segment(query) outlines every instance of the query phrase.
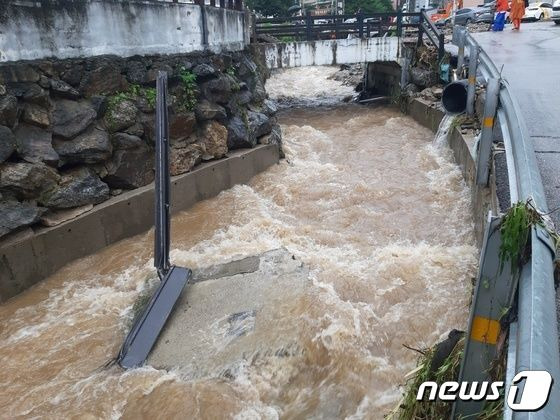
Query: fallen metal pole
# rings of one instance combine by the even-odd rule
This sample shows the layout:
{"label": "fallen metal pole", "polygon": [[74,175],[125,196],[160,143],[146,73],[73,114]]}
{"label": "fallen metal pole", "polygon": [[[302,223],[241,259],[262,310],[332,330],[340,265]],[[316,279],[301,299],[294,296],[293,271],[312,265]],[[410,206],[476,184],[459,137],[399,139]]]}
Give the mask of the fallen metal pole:
{"label": "fallen metal pole", "polygon": [[155,226],[154,249],[154,264],[158,273],[161,280],[169,270],[170,266],[169,258],[170,238],[170,197],[169,192],[170,188],[169,169],[169,137],[168,122],[167,99],[167,74],[162,72],[158,76],[157,80],[156,115],[156,149],[155,157],[156,161],[155,182]]}
{"label": "fallen metal pole", "polygon": [[500,90],[500,80],[497,78],[493,78],[488,81],[486,90],[486,94],[482,126],[477,156],[477,164],[476,183],[480,186],[487,186],[489,181],[493,136],[493,130],[498,102],[498,97]]}
{"label": "fallen metal pole", "polygon": [[170,235],[170,185],[169,162],[169,134],[167,108],[167,74],[160,71],[157,76],[156,127],[155,226],[154,255],[154,265],[161,281],[159,286],[142,312],[135,320],[131,329],[124,342],[117,359],[120,366],[124,368],[132,368],[140,366],[144,363],[164,326],[192,273],[190,269],[172,266],[169,261]]}

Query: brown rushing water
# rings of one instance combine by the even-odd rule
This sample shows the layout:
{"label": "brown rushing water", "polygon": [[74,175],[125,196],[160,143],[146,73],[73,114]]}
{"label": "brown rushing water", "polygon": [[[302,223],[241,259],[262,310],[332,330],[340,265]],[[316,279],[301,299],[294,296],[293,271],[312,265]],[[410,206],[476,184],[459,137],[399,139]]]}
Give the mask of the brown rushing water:
{"label": "brown rushing water", "polygon": [[[103,367],[117,352],[130,322],[132,303],[155,275],[151,266],[152,232],[120,242],[96,254],[70,264],[45,281],[0,306],[1,418],[239,418],[316,418],[379,419],[398,402],[403,375],[414,367],[416,355],[401,344],[422,347],[432,344],[453,328],[464,328],[477,253],[473,236],[468,191],[447,149],[432,142],[433,134],[393,109],[347,105],[331,108],[284,110],[281,116],[287,159],[252,180],[249,186],[238,186],[173,218],[173,263],[198,267],[285,246],[310,267],[312,281],[303,297],[274,307],[279,326],[264,333],[281,342],[283,331],[297,331],[299,352],[288,358],[264,354],[243,363],[232,378],[212,374],[196,379],[179,370],[168,372],[146,367],[124,373],[119,367]],[[268,85],[271,92],[295,78],[301,86],[325,73],[312,68],[281,74]],[[330,80],[314,89],[332,89]]]}

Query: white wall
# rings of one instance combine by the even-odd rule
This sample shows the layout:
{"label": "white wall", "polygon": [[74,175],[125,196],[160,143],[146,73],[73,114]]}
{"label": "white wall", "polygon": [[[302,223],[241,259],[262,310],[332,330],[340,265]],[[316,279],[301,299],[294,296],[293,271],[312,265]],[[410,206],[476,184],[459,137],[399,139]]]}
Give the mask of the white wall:
{"label": "white wall", "polygon": [[267,67],[271,69],[286,67],[295,67],[317,65],[327,65],[359,63],[381,61],[397,61],[399,53],[399,42],[397,37],[380,37],[380,38],[328,40],[314,41],[291,42],[279,44],[263,44],[257,48],[263,48]]}
{"label": "white wall", "polygon": [[[122,56],[183,53],[203,50],[202,19],[200,7],[195,4],[149,3],[140,1],[120,2],[113,0],[87,0],[79,2],[60,0],[46,4],[35,2],[14,2],[10,0],[1,0],[11,3],[0,8],[0,62],[47,58],[45,57],[70,58],[112,54]],[[208,46],[214,51],[243,49],[246,44],[243,12],[207,7]]]}

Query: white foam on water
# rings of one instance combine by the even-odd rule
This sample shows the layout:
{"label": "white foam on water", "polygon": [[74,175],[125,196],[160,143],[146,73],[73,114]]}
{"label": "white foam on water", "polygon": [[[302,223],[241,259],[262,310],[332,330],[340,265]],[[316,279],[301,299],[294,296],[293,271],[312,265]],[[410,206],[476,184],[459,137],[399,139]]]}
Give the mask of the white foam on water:
{"label": "white foam on water", "polygon": [[[187,369],[178,368],[168,372],[147,367],[127,372],[116,367],[102,368],[117,353],[132,316],[132,305],[139,295],[155,283],[151,257],[152,233],[131,239],[67,267],[39,286],[0,306],[0,361],[5,368],[0,384],[7,392],[0,400],[8,416],[97,417],[105,418],[178,417],[209,418],[218,416],[242,419],[265,418],[381,418],[399,399],[403,375],[414,367],[416,356],[402,346],[429,347],[452,328],[464,328],[470,294],[470,281],[475,272],[477,252],[473,235],[468,191],[443,139],[431,142],[431,133],[393,109],[350,106],[329,109],[286,111],[281,117],[287,159],[252,180],[250,184],[235,187],[174,217],[173,224],[174,235],[171,259],[176,264],[197,268],[284,247],[305,263],[310,270],[310,284],[300,298],[284,301],[281,295],[265,316],[274,321],[274,328],[254,330],[264,342],[281,340],[281,350],[258,351],[231,365],[209,367],[207,377],[196,377]],[[272,78],[267,86],[271,95],[298,97],[307,89],[310,98],[340,98],[349,91],[324,79],[333,70],[323,68],[285,72]],[[214,330],[200,334],[224,335],[224,320],[217,320]],[[228,344],[225,340],[215,342],[217,351]],[[283,331],[291,332],[282,343]]]}

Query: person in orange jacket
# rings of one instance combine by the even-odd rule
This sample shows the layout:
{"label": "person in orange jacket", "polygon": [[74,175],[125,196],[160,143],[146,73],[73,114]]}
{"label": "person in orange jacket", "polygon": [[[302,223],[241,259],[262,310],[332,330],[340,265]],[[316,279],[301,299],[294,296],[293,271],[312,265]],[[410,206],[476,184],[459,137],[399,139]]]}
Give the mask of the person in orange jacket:
{"label": "person in orange jacket", "polygon": [[512,0],[511,7],[510,18],[513,24],[513,30],[519,30],[520,28],[521,21],[525,13],[525,0]]}
{"label": "person in orange jacket", "polygon": [[505,22],[505,17],[509,6],[507,0],[497,0],[496,5],[496,13],[494,21],[492,28],[493,31],[503,31]]}

